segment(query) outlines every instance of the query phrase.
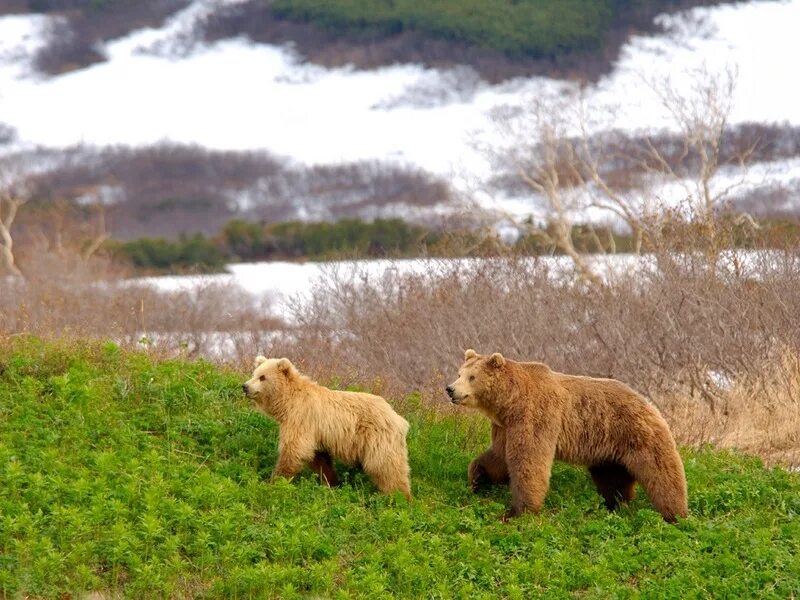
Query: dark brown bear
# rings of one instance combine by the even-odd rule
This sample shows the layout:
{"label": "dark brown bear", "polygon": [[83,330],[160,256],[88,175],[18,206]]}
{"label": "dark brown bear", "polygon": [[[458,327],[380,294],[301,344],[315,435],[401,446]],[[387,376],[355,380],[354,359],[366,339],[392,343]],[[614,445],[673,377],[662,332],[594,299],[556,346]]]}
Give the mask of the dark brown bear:
{"label": "dark brown bear", "polygon": [[468,349],[458,379],[446,389],[454,403],[480,410],[492,421],[492,446],[469,465],[469,481],[474,491],[487,484],[510,483],[513,504],[507,516],[540,511],[547,493],[553,460],[557,459],[574,464],[586,465],[609,510],[634,497],[636,481],[642,485],[656,508],[669,523],[688,514],[686,481],[682,462],[667,424],[654,406],[627,386],[616,380],[567,375],[555,372],[542,363],[511,361],[496,353],[486,357]]}

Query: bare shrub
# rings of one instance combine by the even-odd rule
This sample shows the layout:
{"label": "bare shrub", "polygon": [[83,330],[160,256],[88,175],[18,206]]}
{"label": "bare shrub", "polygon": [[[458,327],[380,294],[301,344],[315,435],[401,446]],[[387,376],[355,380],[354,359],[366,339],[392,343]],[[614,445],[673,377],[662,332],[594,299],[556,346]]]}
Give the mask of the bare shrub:
{"label": "bare shrub", "polygon": [[104,202],[107,206],[110,230],[116,238],[125,239],[144,235],[173,237],[182,232],[216,233],[222,225],[238,213],[230,198],[263,177],[271,177],[281,170],[280,163],[269,155],[257,153],[214,152],[193,146],[161,144],[149,148],[137,149],[125,147],[96,148],[84,146],[74,147],[52,158],[55,167],[30,179],[39,203],[50,204],[58,200]]}
{"label": "bare shrub", "polygon": [[53,22],[47,36],[47,43],[34,57],[34,66],[40,71],[49,75],[55,75],[71,70],[82,68],[106,59],[101,49],[104,42],[119,38],[139,28],[158,26],[168,17],[189,4],[190,0],[138,0],[134,2],[88,3],[84,0],[39,0],[36,4],[39,11],[59,14],[62,18]]}
{"label": "bare shrub", "polygon": [[[681,389],[703,394],[701,382],[709,370],[735,376],[755,368],[781,343],[800,345],[800,326],[792,323],[794,314],[800,314],[800,300],[790,291],[799,278],[797,261],[789,254],[770,255],[772,275],[751,278],[756,266],[747,273],[728,272],[718,276],[707,273],[698,260],[687,258],[668,273],[647,270],[647,261],[633,273],[610,274],[602,291],[574,284],[574,274],[568,263],[539,258],[515,257],[427,262],[423,273],[407,273],[390,269],[377,279],[363,273],[344,279],[334,271],[321,282],[309,302],[296,310],[314,341],[308,346],[324,348],[326,355],[335,347],[336,361],[358,365],[366,372],[381,372],[403,387],[414,388],[424,384],[433,372],[451,371],[465,348],[501,349],[516,358],[536,357],[559,369],[620,378],[633,383],[648,394]],[[606,261],[598,256],[594,266]],[[753,254],[753,260],[767,260]]]}
{"label": "bare shrub", "polygon": [[[670,262],[670,269],[659,269],[653,256],[640,258],[626,270],[602,257],[593,258],[592,268],[605,272],[602,288],[579,284],[571,262],[543,258],[511,257],[427,262],[414,274],[391,268],[378,278],[364,271],[354,275],[331,272],[297,313],[303,321],[294,346],[287,348],[322,372],[337,371],[368,382],[380,374],[380,386],[399,398],[412,390],[422,390],[428,402],[444,406],[443,386],[459,366],[465,348],[472,347],[484,352],[500,351],[514,359],[542,361],[559,371],[622,379],[649,397],[668,415],[681,440],[696,443],[726,439],[732,446],[745,438],[749,416],[771,420],[784,432],[784,419],[797,419],[797,376],[787,369],[787,356],[796,356],[800,343],[800,297],[795,293],[800,281],[800,263],[796,252],[726,254],[712,272],[702,253],[681,255]],[[750,432],[758,439],[747,443],[749,450],[772,443],[757,432]]]}
{"label": "bare shrub", "polygon": [[122,294],[116,294],[103,284],[104,280],[116,274],[116,267],[104,260],[96,258],[87,262],[74,255],[66,257],[46,252],[26,260],[26,278],[6,279],[3,283],[3,309],[0,313],[0,331],[9,334],[33,334],[51,336],[68,333],[92,336],[103,335],[114,336],[125,330],[125,321],[133,317],[132,307],[127,305],[128,299]]}
{"label": "bare shrub", "polygon": [[0,335],[32,334],[48,338],[55,337],[113,339],[128,347],[148,348],[164,355],[202,356],[214,359],[228,359],[246,354],[251,359],[256,349],[285,326],[278,318],[270,316],[270,298],[257,299],[223,276],[193,280],[189,286],[176,285],[175,289],[159,290],[152,281],[131,279],[128,268],[114,262],[102,253],[90,252],[92,246],[81,242],[82,227],[59,227],[51,239],[43,234],[30,240],[21,256],[24,277],[5,277],[0,280]]}
{"label": "bare shrub", "polygon": [[[759,227],[748,213],[736,213],[732,208],[745,206],[734,194],[747,186],[751,163],[755,156],[777,158],[797,150],[797,133],[750,125],[733,131],[729,126],[737,74],[733,66],[717,73],[702,67],[693,71],[688,82],[680,87],[667,78],[643,81],[651,88],[666,118],[675,132],[637,138],[607,128],[614,111],[589,105],[578,88],[534,100],[528,108],[500,107],[494,111],[494,122],[503,141],[479,147],[494,164],[500,185],[512,185],[516,191],[527,191],[532,207],[541,208],[548,223],[546,230],[532,228],[531,219],[519,225],[571,258],[581,278],[598,288],[601,282],[573,241],[574,221],[593,211],[630,234],[633,253],[655,252],[661,267],[671,259],[670,251],[703,251],[708,268],[714,272],[722,251]],[[591,223],[584,227],[597,238],[596,248],[605,249]],[[732,220],[740,226],[738,234],[730,225]],[[688,234],[689,244],[680,239]]]}
{"label": "bare shrub", "polygon": [[[220,361],[251,365],[253,357],[275,344],[277,339],[290,335],[291,327],[276,315],[273,297],[267,296],[255,296],[224,276],[216,277],[196,276],[190,284],[176,289],[143,295],[139,305],[141,332],[148,338],[147,342],[186,356],[199,357]],[[152,289],[148,282],[133,280],[135,290]]]}
{"label": "bare shrub", "polygon": [[76,146],[61,152],[42,150],[31,158],[51,167],[28,178],[32,196],[41,206],[64,200],[77,205],[99,203],[105,204],[109,230],[117,240],[146,236],[176,237],[182,233],[216,234],[226,222],[237,217],[271,222],[298,218],[318,220],[352,217],[369,218],[392,216],[409,211],[407,207],[430,208],[451,201],[451,190],[445,182],[419,169],[367,161],[337,165],[308,167],[296,166],[265,152],[213,151],[196,146],[164,143],[145,148]]}
{"label": "bare shrub", "polygon": [[[584,140],[565,134],[563,142],[577,153],[581,144],[585,144],[587,154],[604,157],[603,163],[597,162],[598,173],[608,184],[610,188],[618,192],[627,192],[647,187],[649,182],[647,176],[658,166],[656,156],[660,156],[673,172],[697,172],[702,160],[696,148],[686,148],[683,135],[662,131],[647,135],[618,130],[611,130],[592,134]],[[795,126],[757,123],[743,123],[736,125],[728,125],[719,139],[719,165],[729,167],[739,167],[742,157],[746,157],[751,163],[780,161],[800,156],[800,127]],[[507,192],[518,194],[527,190],[526,184],[512,171],[506,170],[502,169],[494,178],[495,186]],[[571,175],[570,155],[563,152],[556,156],[559,174],[563,176],[562,185],[581,185],[585,180]]]}
{"label": "bare shrub", "polygon": [[[99,257],[88,262],[71,260],[49,255],[36,264],[36,270],[43,275],[19,279],[8,279],[2,282],[3,309],[0,313],[0,335],[37,335],[47,338],[58,337],[112,339],[127,347],[135,347],[158,351],[161,355],[177,355],[222,360],[250,360],[285,326],[278,318],[270,317],[267,307],[234,284],[209,282],[201,284],[189,290],[158,291],[149,283],[117,278],[117,268]],[[45,273],[59,274],[48,277]]]}

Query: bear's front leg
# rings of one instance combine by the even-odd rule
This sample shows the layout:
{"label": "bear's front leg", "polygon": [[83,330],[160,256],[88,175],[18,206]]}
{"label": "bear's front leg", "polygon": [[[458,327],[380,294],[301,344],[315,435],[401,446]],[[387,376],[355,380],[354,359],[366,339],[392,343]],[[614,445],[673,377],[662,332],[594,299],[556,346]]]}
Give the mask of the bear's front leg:
{"label": "bear's front leg", "polygon": [[272,478],[282,477],[291,479],[301,472],[306,465],[311,461],[314,455],[314,445],[308,441],[300,439],[287,440],[281,439],[279,446],[279,454],[275,469]]}
{"label": "bear's front leg", "polygon": [[476,492],[485,486],[506,483],[510,480],[505,458],[505,429],[493,423],[492,428],[492,444],[489,449],[471,462],[468,469],[468,478],[472,491]]}
{"label": "bear's front leg", "polygon": [[552,466],[555,456],[557,436],[557,429],[551,424],[545,428],[538,428],[524,422],[507,431],[506,459],[509,475],[512,498],[512,505],[505,518],[515,517],[528,512],[540,512],[548,490]]}
{"label": "bear's front leg", "polygon": [[299,460],[295,457],[284,455],[286,454],[281,454],[278,459],[272,477],[273,480],[280,477],[291,479],[301,472],[305,465],[305,461]]}
{"label": "bear's front leg", "polygon": [[509,518],[518,516],[528,512],[538,513],[542,507],[549,488],[550,466],[544,466],[516,465],[510,468],[510,485],[512,497],[512,503],[504,518]]}
{"label": "bear's front leg", "polygon": [[482,487],[498,484],[507,483],[509,479],[508,470],[505,461],[502,457],[496,455],[492,449],[489,449],[471,462],[468,469],[468,478],[472,492],[478,492]]}

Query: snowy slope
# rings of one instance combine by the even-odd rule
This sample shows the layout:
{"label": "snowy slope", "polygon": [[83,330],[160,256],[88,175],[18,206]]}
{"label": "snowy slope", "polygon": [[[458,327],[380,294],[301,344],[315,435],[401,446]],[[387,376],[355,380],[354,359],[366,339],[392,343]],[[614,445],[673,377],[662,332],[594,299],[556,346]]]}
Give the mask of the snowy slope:
{"label": "snowy slope", "polygon": [[[16,128],[20,143],[61,147],[76,143],[141,145],[166,140],[199,144],[218,149],[265,149],[309,165],[366,159],[381,159],[416,165],[449,178],[462,187],[488,176],[488,166],[473,144],[493,138],[488,112],[499,104],[524,105],[531,99],[561,88],[565,83],[539,77],[520,79],[492,86],[459,69],[444,73],[414,65],[400,65],[367,72],[344,68],[329,69],[303,64],[287,48],[251,44],[241,39],[200,46],[176,56],[164,50],[183,41],[194,19],[225,0],[198,0],[159,29],[145,29],[107,45],[108,62],[45,80],[30,73],[29,62],[48,18],[39,16],[0,17],[0,122]],[[762,1],[695,9],[674,17],[660,17],[667,30],[665,34],[634,38],[625,46],[613,72],[588,91],[590,103],[619,105],[619,123],[636,130],[664,124],[664,116],[641,77],[667,75],[678,84],[688,71],[706,63],[711,70],[734,64],[739,74],[732,121],[786,122],[800,125],[800,97],[794,57],[800,55],[800,0]],[[459,94],[447,94],[455,78],[463,84]],[[796,169],[796,160],[780,170]]]}

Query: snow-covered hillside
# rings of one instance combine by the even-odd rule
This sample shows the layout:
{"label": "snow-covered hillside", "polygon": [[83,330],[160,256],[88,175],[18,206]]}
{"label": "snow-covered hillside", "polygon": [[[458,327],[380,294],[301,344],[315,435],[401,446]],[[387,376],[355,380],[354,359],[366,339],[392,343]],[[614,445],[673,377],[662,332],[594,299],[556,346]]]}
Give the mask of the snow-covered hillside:
{"label": "snow-covered hillside", "polygon": [[[537,76],[490,86],[465,68],[442,72],[413,65],[400,65],[369,71],[324,68],[303,63],[289,48],[254,44],[241,40],[192,45],[187,52],[184,41],[195,18],[222,5],[226,0],[198,0],[159,29],[144,29],[104,47],[109,61],[49,79],[34,75],[29,64],[48,19],[41,16],[9,16],[0,18],[0,122],[17,130],[17,145],[69,146],[76,143],[145,145],[165,140],[197,144],[217,149],[265,149],[307,165],[369,159],[394,161],[424,168],[463,186],[488,176],[488,165],[474,144],[491,138],[493,130],[487,113],[498,105],[519,105],[570,84]],[[696,9],[670,17],[660,17],[666,33],[633,39],[625,46],[613,72],[588,91],[590,103],[619,105],[617,125],[637,129],[663,125],[665,116],[641,76],[668,75],[677,86],[689,70],[705,64],[710,71],[733,66],[739,71],[732,121],[783,122],[800,126],[800,90],[794,58],[800,54],[800,39],[795,30],[800,21],[800,0],[758,1]],[[784,178],[794,178],[796,160],[781,167]],[[178,55],[169,51],[174,45],[184,48]]]}

